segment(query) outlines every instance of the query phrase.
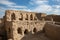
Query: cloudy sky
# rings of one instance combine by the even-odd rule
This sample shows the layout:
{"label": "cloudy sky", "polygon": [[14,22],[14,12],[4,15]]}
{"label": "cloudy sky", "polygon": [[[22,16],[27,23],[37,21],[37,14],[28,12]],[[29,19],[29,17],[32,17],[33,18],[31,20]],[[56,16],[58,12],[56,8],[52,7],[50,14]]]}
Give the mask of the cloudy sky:
{"label": "cloudy sky", "polygon": [[60,15],[60,0],[0,0],[0,18],[5,14],[5,10],[22,10],[32,12],[41,12],[49,14],[56,14]]}

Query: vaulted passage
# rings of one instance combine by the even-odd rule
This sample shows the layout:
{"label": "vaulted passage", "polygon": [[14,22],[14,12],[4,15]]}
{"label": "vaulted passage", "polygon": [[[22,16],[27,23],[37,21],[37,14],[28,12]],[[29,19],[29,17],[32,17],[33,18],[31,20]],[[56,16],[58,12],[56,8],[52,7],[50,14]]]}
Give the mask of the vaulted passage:
{"label": "vaulted passage", "polygon": [[36,33],[37,31],[36,27],[35,29],[34,27],[33,32]]}
{"label": "vaulted passage", "polygon": [[30,18],[30,20],[33,20],[33,15],[31,13]]}
{"label": "vaulted passage", "polygon": [[26,17],[25,20],[28,20],[28,15],[26,13]]}
{"label": "vaulted passage", "polygon": [[18,33],[18,34],[22,34],[22,29],[20,28],[17,29]]}
{"label": "vaulted passage", "polygon": [[20,16],[19,20],[23,20],[23,16],[21,12],[20,14]]}
{"label": "vaulted passage", "polygon": [[16,20],[14,12],[11,16],[11,20]]}
{"label": "vaulted passage", "polygon": [[25,28],[24,34],[28,34],[28,30],[26,29]]}

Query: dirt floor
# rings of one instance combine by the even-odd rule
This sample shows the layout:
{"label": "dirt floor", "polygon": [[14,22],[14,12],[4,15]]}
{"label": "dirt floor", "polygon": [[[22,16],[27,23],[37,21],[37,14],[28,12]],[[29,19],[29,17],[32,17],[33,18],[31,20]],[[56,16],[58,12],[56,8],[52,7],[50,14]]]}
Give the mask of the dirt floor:
{"label": "dirt floor", "polygon": [[38,32],[40,33],[31,34],[27,34],[20,40],[51,40],[43,33]]}

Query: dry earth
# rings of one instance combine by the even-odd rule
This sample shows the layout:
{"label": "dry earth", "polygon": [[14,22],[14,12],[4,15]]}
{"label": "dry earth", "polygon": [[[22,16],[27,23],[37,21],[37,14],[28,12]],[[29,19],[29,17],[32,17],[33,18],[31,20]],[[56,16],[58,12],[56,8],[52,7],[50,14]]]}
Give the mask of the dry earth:
{"label": "dry earth", "polygon": [[51,40],[47,37],[46,36],[44,33],[37,33],[35,34],[29,34],[24,36],[21,40]]}

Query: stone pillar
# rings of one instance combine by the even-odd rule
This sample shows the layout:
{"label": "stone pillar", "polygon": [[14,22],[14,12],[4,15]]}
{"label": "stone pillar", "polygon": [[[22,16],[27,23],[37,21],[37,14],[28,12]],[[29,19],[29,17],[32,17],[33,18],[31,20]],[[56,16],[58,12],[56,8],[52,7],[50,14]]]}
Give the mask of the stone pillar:
{"label": "stone pillar", "polygon": [[51,18],[51,21],[53,21],[53,18]]}
{"label": "stone pillar", "polygon": [[42,17],[42,21],[45,21],[44,17],[43,19]]}

